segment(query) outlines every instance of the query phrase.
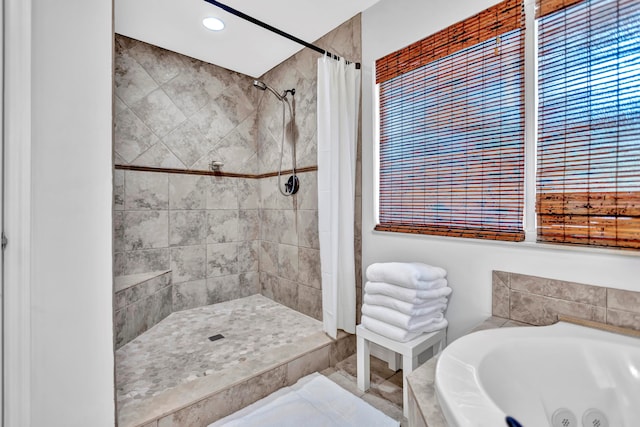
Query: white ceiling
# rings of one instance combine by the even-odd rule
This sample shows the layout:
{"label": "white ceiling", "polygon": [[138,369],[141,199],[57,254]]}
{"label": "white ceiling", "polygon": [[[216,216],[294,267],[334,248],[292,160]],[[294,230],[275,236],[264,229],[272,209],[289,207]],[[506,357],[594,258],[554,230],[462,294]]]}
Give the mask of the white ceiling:
{"label": "white ceiling", "polygon": [[[228,13],[202,0],[115,0],[115,32],[120,34],[254,77],[259,77],[301,49],[301,45]],[[345,21],[374,4],[379,0],[220,0],[220,2],[308,42],[312,43]],[[227,28],[217,33],[203,28],[202,19],[208,16],[220,17],[225,23]]]}

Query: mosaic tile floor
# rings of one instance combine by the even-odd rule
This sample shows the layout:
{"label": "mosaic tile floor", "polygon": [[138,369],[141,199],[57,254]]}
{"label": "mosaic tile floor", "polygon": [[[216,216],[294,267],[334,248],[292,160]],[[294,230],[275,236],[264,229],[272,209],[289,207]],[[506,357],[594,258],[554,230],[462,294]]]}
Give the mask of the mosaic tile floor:
{"label": "mosaic tile floor", "polygon": [[[258,359],[278,348],[288,345],[323,330],[321,322],[299,313],[260,295],[254,295],[245,298],[173,313],[152,328],[116,351],[116,370],[117,400],[119,409],[159,394],[174,387],[246,362]],[[222,333],[223,339],[211,341],[207,338]]]}
{"label": "mosaic tile floor", "polygon": [[354,354],[336,365],[321,372],[325,376],[348,391],[364,400],[390,417],[400,422],[402,427],[408,427],[408,420],[403,417],[402,403],[403,397],[403,389],[402,370],[395,372],[389,369],[386,363],[372,356],[370,358],[371,385],[369,390],[365,392],[360,391],[357,386],[357,356]]}

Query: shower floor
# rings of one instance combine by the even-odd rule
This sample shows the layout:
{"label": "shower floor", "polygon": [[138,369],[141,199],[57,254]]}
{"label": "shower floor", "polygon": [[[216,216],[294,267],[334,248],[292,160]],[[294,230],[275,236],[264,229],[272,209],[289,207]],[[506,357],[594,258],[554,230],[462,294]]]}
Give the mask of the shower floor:
{"label": "shower floor", "polygon": [[[245,298],[173,313],[152,328],[116,351],[116,380],[119,426],[124,427],[141,425],[185,407],[211,394],[291,360],[316,348],[328,345],[331,341],[322,331],[321,322],[286,307],[260,295],[254,295]],[[208,338],[220,334],[225,337],[212,341]]]}

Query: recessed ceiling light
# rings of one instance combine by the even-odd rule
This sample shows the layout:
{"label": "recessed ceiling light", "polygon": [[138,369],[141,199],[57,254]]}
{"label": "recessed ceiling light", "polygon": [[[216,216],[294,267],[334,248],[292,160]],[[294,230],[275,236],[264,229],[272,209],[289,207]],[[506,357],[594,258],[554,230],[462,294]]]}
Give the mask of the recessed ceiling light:
{"label": "recessed ceiling light", "polygon": [[207,17],[202,20],[203,26],[212,31],[221,31],[225,26],[224,22],[218,18],[212,17]]}

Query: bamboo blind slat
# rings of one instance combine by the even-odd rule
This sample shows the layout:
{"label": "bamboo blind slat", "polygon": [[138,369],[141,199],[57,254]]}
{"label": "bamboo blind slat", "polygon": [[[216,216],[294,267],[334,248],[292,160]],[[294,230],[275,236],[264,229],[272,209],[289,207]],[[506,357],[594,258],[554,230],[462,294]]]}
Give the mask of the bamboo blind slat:
{"label": "bamboo blind slat", "polygon": [[571,212],[573,215],[620,216],[627,217],[630,221],[634,218],[640,218],[640,192],[629,191],[630,192],[583,192],[561,193],[548,193],[538,194],[537,199],[538,204],[537,209],[538,213],[542,215],[550,214],[557,215],[563,215],[567,212]]}
{"label": "bamboo blind slat", "polygon": [[412,225],[390,224],[377,224],[374,230],[381,231],[415,234],[426,234],[457,237],[509,241],[522,241],[524,238],[524,232],[512,232],[512,233],[501,231],[482,230],[446,227],[428,226],[430,227],[417,227]]}
{"label": "bamboo blind slat", "polygon": [[574,5],[575,4],[585,1],[586,0],[536,0],[536,18],[539,18]]}
{"label": "bamboo blind slat", "polygon": [[521,1],[509,0],[382,59],[377,64],[380,79],[380,223],[375,229],[385,231],[442,235],[461,237],[518,241],[524,238],[522,227],[524,158],[523,12]]}
{"label": "bamboo blind slat", "polygon": [[640,249],[640,25],[640,1],[633,0],[538,0],[539,55],[538,166],[537,189],[538,240],[547,242]]}
{"label": "bamboo blind slat", "polygon": [[494,39],[505,33],[518,29],[524,28],[523,0],[506,0],[473,16],[444,29],[436,33],[388,55],[376,61],[376,82],[380,83],[421,67],[429,63],[489,40]]}

